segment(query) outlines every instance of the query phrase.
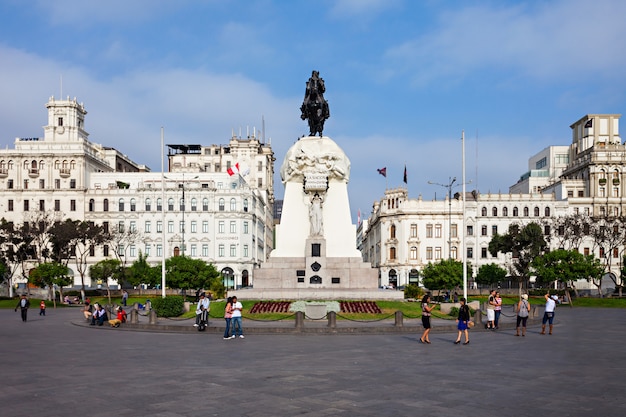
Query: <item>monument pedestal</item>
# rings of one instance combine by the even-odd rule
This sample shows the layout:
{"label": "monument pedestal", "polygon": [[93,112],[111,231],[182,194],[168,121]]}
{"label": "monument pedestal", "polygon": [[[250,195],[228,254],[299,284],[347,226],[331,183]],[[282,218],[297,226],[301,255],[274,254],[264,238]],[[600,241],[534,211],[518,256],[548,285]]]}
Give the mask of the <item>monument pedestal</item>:
{"label": "monument pedestal", "polygon": [[276,229],[276,247],[271,253],[268,261],[254,271],[253,288],[228,292],[242,299],[326,300],[367,299],[403,299],[403,292],[379,290],[378,270],[363,262],[362,255],[356,247],[356,226],[351,223],[347,186],[351,164],[344,152],[330,138],[309,136],[302,138],[289,149],[282,165],[281,176],[285,185],[285,192],[281,222]]}

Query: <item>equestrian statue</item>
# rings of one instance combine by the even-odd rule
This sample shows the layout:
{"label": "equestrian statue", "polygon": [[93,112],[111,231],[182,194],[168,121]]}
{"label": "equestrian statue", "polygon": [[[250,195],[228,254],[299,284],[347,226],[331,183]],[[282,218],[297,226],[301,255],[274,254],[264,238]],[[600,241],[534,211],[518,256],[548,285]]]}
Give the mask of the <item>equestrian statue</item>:
{"label": "equestrian statue", "polygon": [[318,133],[321,138],[325,120],[330,117],[329,106],[323,95],[325,90],[324,80],[319,77],[319,72],[314,70],[306,85],[304,101],[301,107],[301,120],[308,120],[310,132],[310,136],[314,136]]}

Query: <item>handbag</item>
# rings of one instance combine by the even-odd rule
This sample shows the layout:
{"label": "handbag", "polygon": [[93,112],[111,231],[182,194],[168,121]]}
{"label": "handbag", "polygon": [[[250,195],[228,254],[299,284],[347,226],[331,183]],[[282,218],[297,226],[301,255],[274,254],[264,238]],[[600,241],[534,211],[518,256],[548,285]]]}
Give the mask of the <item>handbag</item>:
{"label": "handbag", "polygon": [[474,326],[474,322],[470,320],[469,322],[468,320],[467,326],[468,324],[468,328],[473,328]]}

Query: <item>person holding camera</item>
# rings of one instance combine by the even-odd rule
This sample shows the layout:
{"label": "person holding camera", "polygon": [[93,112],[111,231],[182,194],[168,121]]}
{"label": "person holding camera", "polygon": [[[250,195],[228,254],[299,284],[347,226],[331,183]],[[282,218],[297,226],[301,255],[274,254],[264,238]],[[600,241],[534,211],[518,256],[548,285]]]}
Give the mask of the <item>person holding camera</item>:
{"label": "person holding camera", "polygon": [[542,319],[542,330],[540,334],[544,335],[547,322],[549,325],[549,334],[552,335],[553,329],[553,322],[555,313],[556,303],[558,299],[556,295],[551,296],[549,292],[544,295],[546,301],[544,315]]}
{"label": "person holding camera", "polygon": [[430,344],[429,338],[429,334],[431,327],[430,319],[432,310],[435,308],[435,305],[430,306],[429,304],[431,300],[430,295],[426,294],[422,299],[421,303],[422,315],[422,322],[424,329],[424,331],[419,341],[422,343]]}

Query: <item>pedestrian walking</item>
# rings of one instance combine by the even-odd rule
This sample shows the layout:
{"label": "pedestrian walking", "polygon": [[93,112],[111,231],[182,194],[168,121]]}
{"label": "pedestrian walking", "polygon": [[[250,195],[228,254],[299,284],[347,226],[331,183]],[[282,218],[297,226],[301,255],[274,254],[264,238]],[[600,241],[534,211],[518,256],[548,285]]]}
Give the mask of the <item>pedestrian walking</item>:
{"label": "pedestrian walking", "polygon": [[530,310],[530,304],[528,301],[528,294],[522,294],[521,298],[516,307],[517,318],[516,321],[516,336],[520,336],[520,325],[521,323],[522,336],[525,336],[526,330],[527,320],[529,316]]}
{"label": "pedestrian walking", "polygon": [[430,306],[429,304],[431,300],[430,295],[426,294],[422,299],[421,303],[422,317],[422,322],[424,329],[422,336],[420,338],[420,342],[423,343],[430,344],[429,335],[431,328],[431,324],[430,320],[432,311],[435,307],[435,305]]}
{"label": "pedestrian walking", "polygon": [[466,345],[469,344],[469,337],[468,330],[470,322],[470,312],[469,307],[466,303],[466,299],[461,297],[459,311],[457,320],[458,326],[458,334],[455,344],[460,344],[462,334],[466,335],[465,336],[465,342],[462,344]]}
{"label": "pedestrian walking", "polygon": [[495,328],[498,329],[499,325],[499,320],[502,310],[502,299],[499,292],[496,291],[494,301],[495,301],[494,308],[495,315],[494,322]]}
{"label": "pedestrian walking", "polygon": [[125,290],[123,290],[122,295],[122,304],[123,306],[127,306],[127,304],[128,296],[129,296],[127,291]]}
{"label": "pedestrian walking", "polygon": [[44,300],[41,300],[40,303],[40,308],[39,315],[41,316],[45,316],[46,314],[46,305]]}
{"label": "pedestrian walking", "polygon": [[27,321],[27,314],[30,303],[25,294],[22,294],[22,295],[15,309],[16,313],[19,307],[19,310],[20,308],[22,321],[25,322]]}

